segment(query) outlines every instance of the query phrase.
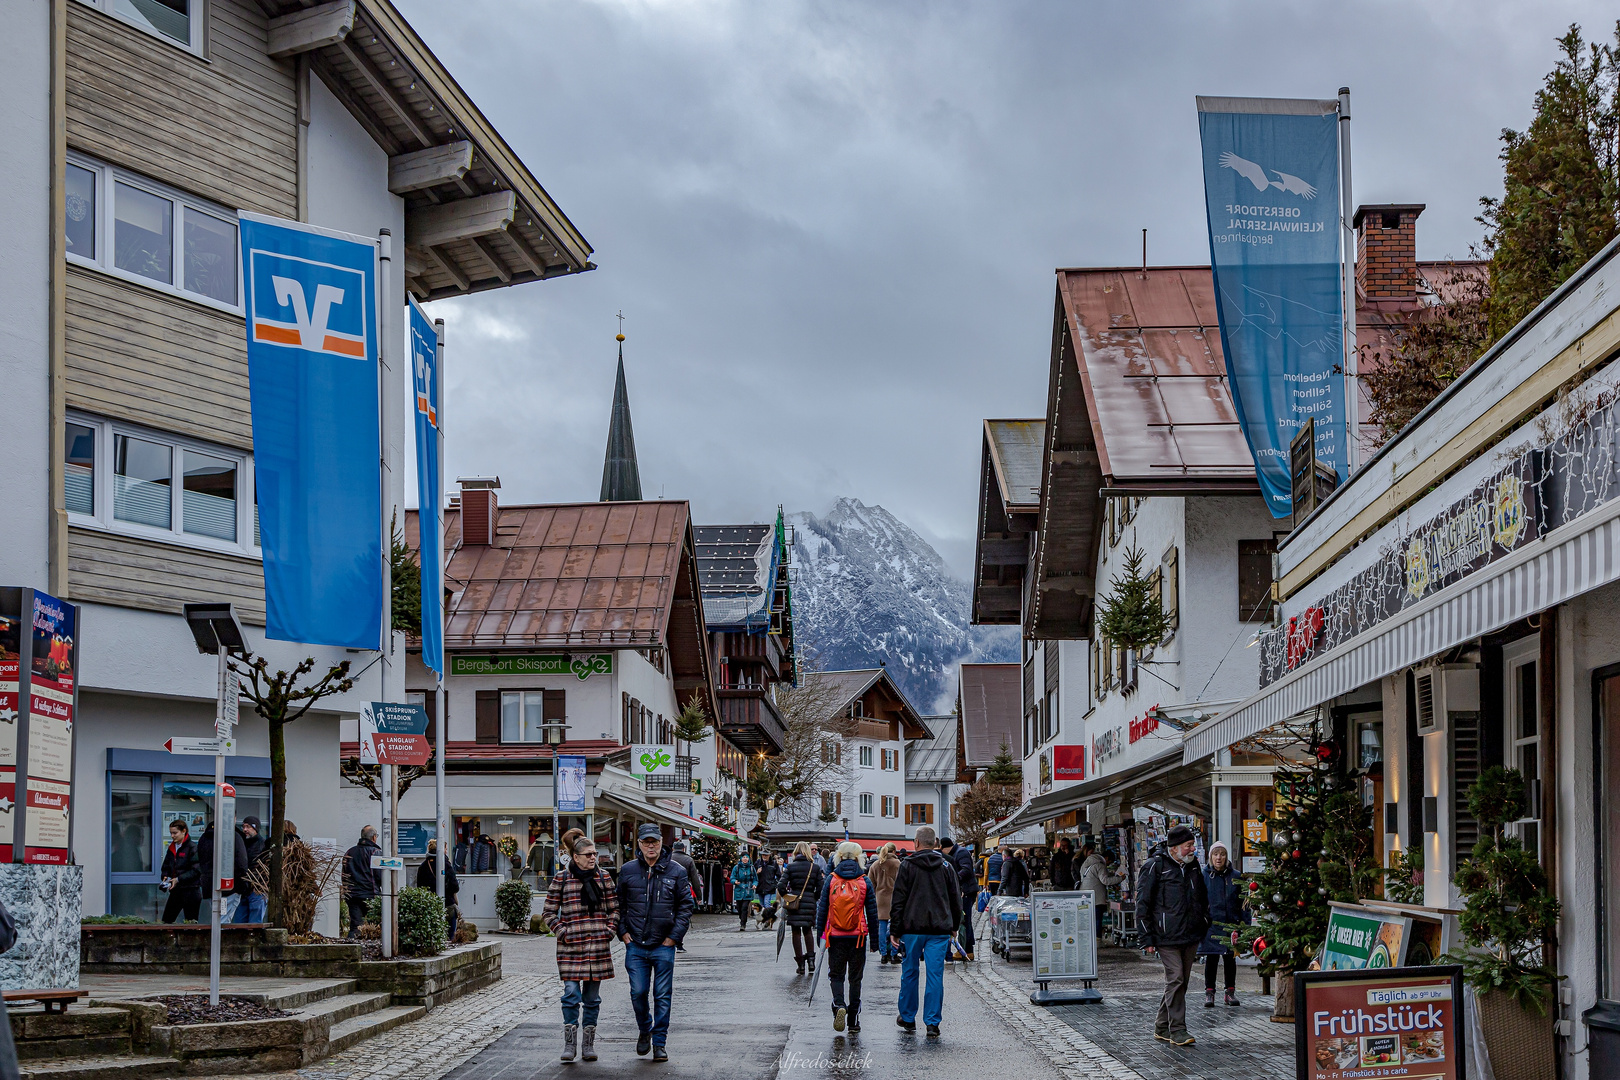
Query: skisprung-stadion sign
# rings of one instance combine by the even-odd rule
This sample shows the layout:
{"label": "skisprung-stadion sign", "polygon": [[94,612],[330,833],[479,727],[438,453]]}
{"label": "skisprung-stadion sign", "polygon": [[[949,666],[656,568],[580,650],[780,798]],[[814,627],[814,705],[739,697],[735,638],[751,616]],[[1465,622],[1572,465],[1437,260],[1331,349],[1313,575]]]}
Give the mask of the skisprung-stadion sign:
{"label": "skisprung-stadion sign", "polygon": [[585,655],[458,655],[450,657],[450,675],[534,675],[539,676],[572,675],[582,681],[595,674],[613,674],[613,656],[610,652]]}

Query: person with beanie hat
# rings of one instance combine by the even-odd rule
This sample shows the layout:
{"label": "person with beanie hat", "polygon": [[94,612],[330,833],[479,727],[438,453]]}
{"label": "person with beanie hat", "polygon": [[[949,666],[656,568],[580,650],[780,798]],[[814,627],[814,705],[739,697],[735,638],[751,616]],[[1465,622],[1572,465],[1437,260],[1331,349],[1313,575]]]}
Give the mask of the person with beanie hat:
{"label": "person with beanie hat", "polygon": [[1214,1008],[1217,966],[1224,963],[1225,1005],[1238,1006],[1235,988],[1236,962],[1229,943],[1230,925],[1249,922],[1249,913],[1244,905],[1244,889],[1242,880],[1232,863],[1228,846],[1222,841],[1217,841],[1210,846],[1203,874],[1208,905],[1208,920],[1210,928],[1198,951],[1205,960],[1205,1008]]}
{"label": "person with beanie hat", "polygon": [[1204,878],[1194,854],[1196,839],[1191,829],[1179,823],[1168,831],[1165,854],[1146,859],[1138,874],[1137,911],[1140,938],[1145,952],[1157,952],[1165,970],[1166,987],[1155,1021],[1155,1038],[1179,1046],[1192,1046],[1195,1041],[1186,1028],[1185,996],[1198,951],[1209,926],[1209,910]]}

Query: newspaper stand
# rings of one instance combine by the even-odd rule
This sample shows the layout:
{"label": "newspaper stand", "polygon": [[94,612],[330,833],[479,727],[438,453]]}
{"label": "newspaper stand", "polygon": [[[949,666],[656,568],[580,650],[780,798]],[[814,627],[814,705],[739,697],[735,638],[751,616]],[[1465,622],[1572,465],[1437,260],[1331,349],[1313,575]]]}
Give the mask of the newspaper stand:
{"label": "newspaper stand", "polygon": [[[1095,988],[1098,975],[1095,898],[1091,890],[1058,892],[1037,892],[1030,898],[1033,980],[1038,988],[1029,997],[1032,1004],[1047,1006],[1063,1004],[1099,1004],[1104,998]],[[1055,991],[1051,984],[1060,984]]]}

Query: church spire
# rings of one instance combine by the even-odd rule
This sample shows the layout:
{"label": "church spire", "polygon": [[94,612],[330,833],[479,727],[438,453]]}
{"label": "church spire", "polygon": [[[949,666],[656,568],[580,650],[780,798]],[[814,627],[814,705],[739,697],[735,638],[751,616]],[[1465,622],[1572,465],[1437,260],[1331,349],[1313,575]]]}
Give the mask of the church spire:
{"label": "church spire", "polygon": [[619,350],[617,374],[599,501],[641,501],[642,495],[623,362],[623,344],[625,337],[622,332],[617,335]]}

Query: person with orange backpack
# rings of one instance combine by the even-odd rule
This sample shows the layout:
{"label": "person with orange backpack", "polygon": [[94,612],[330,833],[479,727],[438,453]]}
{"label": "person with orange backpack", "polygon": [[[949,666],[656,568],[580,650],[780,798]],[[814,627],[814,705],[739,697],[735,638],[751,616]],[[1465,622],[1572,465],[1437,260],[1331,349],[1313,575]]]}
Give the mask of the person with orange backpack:
{"label": "person with orange backpack", "polygon": [[861,987],[867,951],[877,952],[879,948],[876,932],[878,927],[876,892],[864,871],[864,856],[859,844],[845,840],[835,849],[832,868],[823,886],[816,910],[816,935],[827,940],[828,975],[832,989],[833,1026],[835,1031],[860,1032]]}

